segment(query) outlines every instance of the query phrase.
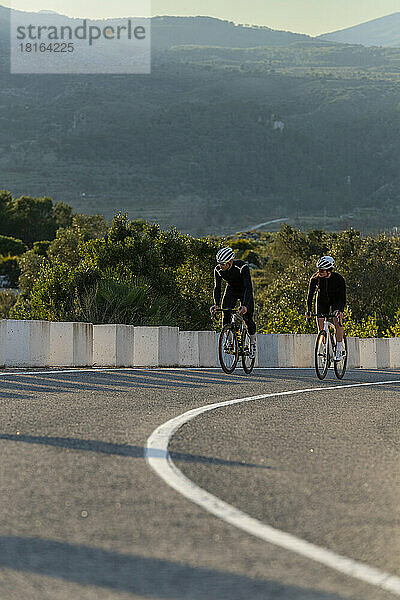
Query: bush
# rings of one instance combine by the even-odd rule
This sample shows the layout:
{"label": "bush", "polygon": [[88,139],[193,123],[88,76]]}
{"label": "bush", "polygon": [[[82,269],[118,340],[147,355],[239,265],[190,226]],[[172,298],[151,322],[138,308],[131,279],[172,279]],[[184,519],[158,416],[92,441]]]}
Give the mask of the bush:
{"label": "bush", "polygon": [[53,320],[80,320],[101,323],[117,322],[139,325],[175,325],[187,329],[206,329],[212,326],[208,307],[211,301],[216,243],[206,239],[197,239],[180,233],[176,230],[162,231],[159,226],[141,221],[128,221],[126,216],[120,214],[115,217],[107,237],[85,241],[76,237],[76,231],[72,228],[59,230],[56,238],[49,247],[47,260],[30,251],[21,256],[21,284],[25,293],[14,308],[14,314],[21,318]]}
{"label": "bush", "polygon": [[18,295],[11,290],[4,290],[0,292],[0,319],[6,319],[10,318],[10,313],[13,307],[17,301]]}
{"label": "bush", "polygon": [[0,235],[0,254],[4,256],[10,255],[13,256],[19,256],[28,250],[27,246],[20,240],[15,238],[6,236]]}
{"label": "bush", "polygon": [[35,241],[33,245],[33,251],[38,255],[46,257],[48,252],[49,247],[51,243],[50,241]]}
{"label": "bush", "polygon": [[20,272],[19,266],[18,257],[14,256],[0,257],[0,275],[6,276],[10,283],[10,287],[16,288],[18,285],[18,280]]}
{"label": "bush", "polygon": [[362,337],[386,336],[390,331],[395,332],[400,331],[397,327],[400,302],[400,238],[383,235],[363,237],[360,232],[351,229],[338,233],[329,233],[321,231],[312,231],[305,233],[285,225],[279,232],[269,239],[261,240],[255,252],[265,258],[263,265],[255,273],[256,302],[258,309],[258,321],[260,329],[272,333],[283,333],[289,331],[296,333],[304,333],[303,317],[306,307],[307,290],[310,277],[316,269],[315,264],[319,256],[331,253],[335,258],[337,271],[345,277],[347,286],[348,309],[346,314],[345,327],[348,335],[356,335]]}

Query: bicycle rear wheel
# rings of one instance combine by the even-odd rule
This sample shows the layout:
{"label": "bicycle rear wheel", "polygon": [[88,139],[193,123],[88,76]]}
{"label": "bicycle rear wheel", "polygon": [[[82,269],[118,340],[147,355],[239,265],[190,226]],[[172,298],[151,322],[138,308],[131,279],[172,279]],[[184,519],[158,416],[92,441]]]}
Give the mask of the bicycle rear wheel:
{"label": "bicycle rear wheel", "polygon": [[315,350],[315,367],[316,373],[319,379],[323,380],[326,376],[328,371],[329,365],[329,355],[328,340],[326,332],[324,331],[320,331],[316,339]]}
{"label": "bicycle rear wheel", "polygon": [[255,358],[249,358],[250,344],[250,335],[245,327],[242,333],[242,366],[246,374],[250,374],[254,368],[255,362]]}
{"label": "bicycle rear wheel", "polygon": [[218,349],[219,358],[220,364],[224,372],[230,375],[236,368],[239,356],[239,352],[238,341],[236,331],[232,328],[230,324],[226,324],[223,328],[219,336]]}
{"label": "bicycle rear wheel", "polygon": [[[344,337],[343,342],[344,355],[341,361],[334,361],[334,369],[336,376],[339,380],[343,378],[346,371],[348,357],[347,348],[347,342],[346,337]],[[335,354],[336,352],[336,347],[335,349]]]}

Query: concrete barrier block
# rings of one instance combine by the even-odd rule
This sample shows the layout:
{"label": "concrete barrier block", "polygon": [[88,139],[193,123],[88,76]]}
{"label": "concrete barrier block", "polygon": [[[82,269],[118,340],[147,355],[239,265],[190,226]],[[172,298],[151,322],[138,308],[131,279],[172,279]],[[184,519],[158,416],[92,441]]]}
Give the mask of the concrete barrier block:
{"label": "concrete barrier block", "polygon": [[90,323],[76,322],[50,322],[50,343],[49,366],[69,366],[74,367],[93,366],[93,325]]}
{"label": "concrete barrier block", "polygon": [[389,368],[396,369],[400,368],[400,336],[395,338],[389,338]]}
{"label": "concrete barrier block", "polygon": [[389,347],[390,342],[389,338],[378,338],[375,340],[376,344],[376,353],[377,369],[388,369],[390,366],[390,345]]}
{"label": "concrete barrier block", "polygon": [[219,367],[218,352],[218,343],[219,333],[214,331],[198,331],[199,347],[199,367]]}
{"label": "concrete barrier block", "polygon": [[377,369],[377,353],[376,338],[359,338],[360,360],[360,367],[366,369]]}
{"label": "concrete barrier block", "polygon": [[7,342],[6,341],[7,322],[5,319],[1,319],[0,322],[0,368],[4,367],[5,365],[5,359]]}
{"label": "concrete barrier block", "polygon": [[46,321],[30,320],[2,320],[1,333],[2,347],[0,360],[2,364],[8,367],[44,367],[49,365],[50,322]]}
{"label": "concrete barrier block", "polygon": [[196,367],[200,366],[199,331],[179,331],[179,366],[185,367],[189,366]]}
{"label": "concrete barrier block", "polygon": [[258,367],[279,367],[278,346],[278,334],[258,334],[257,340]]}
{"label": "concrete barrier block", "polygon": [[359,338],[353,337],[347,337],[348,364],[347,365],[348,368],[360,368],[360,349]]}
{"label": "concrete barrier block", "polygon": [[160,341],[159,356],[160,366],[178,366],[179,362],[179,327],[169,327],[163,326],[159,328],[159,337]]}
{"label": "concrete barrier block", "polygon": [[300,368],[309,368],[314,366],[314,359],[315,347],[316,335],[310,334],[301,334],[294,336],[294,366]]}
{"label": "concrete barrier block", "polygon": [[93,364],[97,366],[124,367],[129,367],[133,366],[134,332],[134,327],[130,325],[120,324],[104,324],[93,326]]}
{"label": "concrete barrier block", "polygon": [[159,334],[158,327],[135,327],[134,335],[136,343],[134,345],[133,360],[134,366],[159,366]]}
{"label": "concrete barrier block", "polygon": [[293,334],[278,334],[278,355],[279,367],[283,368],[295,366],[294,347],[294,338],[297,337]]}
{"label": "concrete barrier block", "polygon": [[134,337],[135,337],[133,357],[134,366],[177,366],[179,362],[179,329],[175,327],[160,326],[162,327],[135,327]]}

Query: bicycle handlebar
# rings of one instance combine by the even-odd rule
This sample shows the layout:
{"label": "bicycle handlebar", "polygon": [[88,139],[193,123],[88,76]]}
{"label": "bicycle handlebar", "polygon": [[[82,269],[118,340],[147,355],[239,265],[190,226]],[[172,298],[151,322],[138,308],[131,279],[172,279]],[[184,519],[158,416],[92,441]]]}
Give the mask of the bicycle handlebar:
{"label": "bicycle handlebar", "polygon": [[235,308],[216,308],[213,314],[214,318],[217,312],[231,312],[236,311],[235,312],[234,315],[240,319],[242,321],[244,321],[243,317],[238,311],[238,310],[235,311]]}

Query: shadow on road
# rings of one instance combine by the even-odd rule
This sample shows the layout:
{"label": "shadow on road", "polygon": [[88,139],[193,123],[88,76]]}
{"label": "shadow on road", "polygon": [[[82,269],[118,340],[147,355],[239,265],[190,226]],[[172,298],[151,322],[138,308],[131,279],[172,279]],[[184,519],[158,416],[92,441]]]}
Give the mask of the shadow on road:
{"label": "shadow on road", "polygon": [[278,583],[211,569],[197,568],[172,561],[111,552],[95,548],[42,539],[0,536],[0,567],[52,577],[87,586],[94,586],[156,599],[173,600],[242,600],[246,598],[254,600],[344,600],[343,596]]}
{"label": "shadow on road", "polygon": [[[144,458],[145,454],[145,450],[143,447],[130,445],[108,443],[95,440],[86,440],[74,438],[46,437],[9,434],[0,434],[0,440],[50,446],[68,449],[93,452],[135,458]],[[213,457],[175,452],[171,452],[170,455],[172,459],[176,461],[198,463],[223,466],[265,469],[272,469],[271,466],[232,461]],[[165,458],[165,451],[151,448],[149,456],[153,458]]]}

